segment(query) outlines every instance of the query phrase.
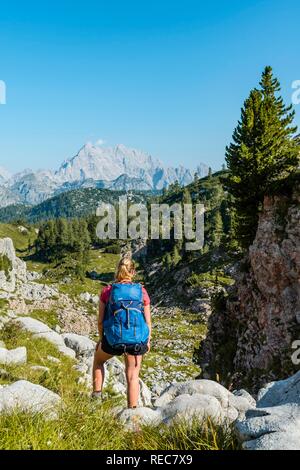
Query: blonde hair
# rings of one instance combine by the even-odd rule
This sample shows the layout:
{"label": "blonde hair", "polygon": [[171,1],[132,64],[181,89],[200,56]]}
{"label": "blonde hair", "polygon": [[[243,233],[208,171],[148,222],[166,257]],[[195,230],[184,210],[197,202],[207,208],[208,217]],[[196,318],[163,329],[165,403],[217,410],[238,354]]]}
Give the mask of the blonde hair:
{"label": "blonde hair", "polygon": [[120,261],[117,268],[115,277],[116,281],[120,282],[126,279],[130,279],[134,276],[135,268],[135,264],[133,260],[129,257],[127,256],[128,257],[123,257]]}

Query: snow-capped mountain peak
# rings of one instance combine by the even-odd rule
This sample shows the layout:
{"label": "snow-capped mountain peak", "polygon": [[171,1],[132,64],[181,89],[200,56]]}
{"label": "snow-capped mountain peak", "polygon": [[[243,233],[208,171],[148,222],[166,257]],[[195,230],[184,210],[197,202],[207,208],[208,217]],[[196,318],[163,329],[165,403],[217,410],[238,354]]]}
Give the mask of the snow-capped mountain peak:
{"label": "snow-capped mountain peak", "polygon": [[[90,187],[103,187],[113,190],[159,190],[178,180],[181,185],[188,185],[193,179],[195,171],[191,171],[181,165],[176,168],[166,166],[158,159],[142,151],[119,144],[114,147],[104,147],[102,140],[95,143],[87,142],[76,155],[69,159],[64,161],[57,171],[43,170],[34,171],[26,170],[10,177],[4,170],[0,169],[0,187],[2,187],[2,200],[0,206],[10,205],[12,199],[28,204],[36,204],[58,193],[88,185]],[[202,163],[196,170],[201,178],[208,173],[208,167]],[[5,194],[10,194],[6,199]]]}

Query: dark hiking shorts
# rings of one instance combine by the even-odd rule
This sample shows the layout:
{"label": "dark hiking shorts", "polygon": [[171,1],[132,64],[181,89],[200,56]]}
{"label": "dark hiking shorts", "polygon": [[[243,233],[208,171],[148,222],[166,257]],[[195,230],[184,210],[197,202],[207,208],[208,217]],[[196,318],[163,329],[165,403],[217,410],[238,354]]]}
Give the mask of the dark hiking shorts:
{"label": "dark hiking shorts", "polygon": [[119,347],[112,347],[108,342],[104,334],[103,336],[101,346],[102,350],[107,354],[119,356],[125,353],[136,356],[140,355],[144,355],[148,350],[148,348],[147,343],[142,343],[135,345],[126,345],[128,346],[123,345]]}

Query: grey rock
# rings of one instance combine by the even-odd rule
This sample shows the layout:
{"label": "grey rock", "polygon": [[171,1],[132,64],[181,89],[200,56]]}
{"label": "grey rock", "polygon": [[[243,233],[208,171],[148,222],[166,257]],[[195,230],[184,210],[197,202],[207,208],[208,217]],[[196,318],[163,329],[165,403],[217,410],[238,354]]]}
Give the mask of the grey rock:
{"label": "grey rock", "polygon": [[192,395],[186,394],[182,394],[178,396],[162,408],[162,413],[165,424],[172,424],[176,420],[183,419],[181,420],[189,421],[193,418],[197,418],[200,422],[209,418],[215,423],[221,423],[224,419],[224,414],[219,401],[215,397],[202,394],[196,393]]}
{"label": "grey rock", "polygon": [[14,292],[16,288],[17,281],[26,282],[26,264],[21,259],[17,258],[12,240],[9,238],[2,238],[0,241],[0,256],[6,256],[9,261],[11,266],[8,272],[0,271],[0,289],[9,292]]}
{"label": "grey rock", "polygon": [[300,370],[297,373],[290,377],[284,380],[276,381],[267,384],[266,386],[259,390],[258,395],[257,407],[266,407],[288,403],[297,403],[300,407]]}
{"label": "grey rock", "polygon": [[18,365],[23,364],[27,362],[27,351],[26,347],[18,347],[18,348],[10,350],[8,350],[4,348],[0,348],[0,364],[7,365]]}
{"label": "grey rock", "polygon": [[162,414],[160,410],[156,410],[146,407],[141,407],[134,409],[126,409],[122,411],[118,416],[120,420],[127,429],[134,431],[138,431],[141,425],[157,425],[161,423],[162,419]]}
{"label": "grey rock", "polygon": [[90,294],[91,293],[86,292],[85,293],[81,293],[80,296],[79,296],[82,301],[91,303],[95,305],[97,305],[99,302],[99,296]]}
{"label": "grey rock", "polygon": [[245,419],[236,421],[235,426],[238,438],[243,442],[243,448],[251,450],[300,450],[300,410],[299,405],[292,403],[287,403],[282,405],[251,410],[246,413]]}
{"label": "grey rock", "polygon": [[229,395],[229,406],[233,407],[241,414],[245,413],[247,410],[255,408],[255,401],[251,403],[250,402],[245,396],[237,396],[233,394]]}
{"label": "grey rock", "polygon": [[50,355],[47,355],[47,360],[50,362],[58,364],[62,362],[57,358]]}
{"label": "grey rock", "polygon": [[241,397],[245,398],[254,408],[256,405],[256,401],[252,395],[250,393],[243,389],[239,389],[241,390],[236,390],[232,392],[234,396]]}
{"label": "grey rock", "polygon": [[58,296],[58,291],[55,289],[45,284],[41,284],[33,282],[26,282],[28,283],[23,283],[19,286],[18,291],[21,296],[22,297],[27,300],[34,301],[39,301],[52,298]]}
{"label": "grey rock", "polygon": [[27,271],[26,277],[27,281],[34,281],[38,280],[42,278],[42,274],[35,271]]}
{"label": "grey rock", "polygon": [[181,383],[176,383],[171,385],[162,393],[160,397],[156,399],[154,405],[157,407],[165,406],[171,401],[178,396],[184,394],[192,395],[196,393],[205,395],[212,396],[219,400],[220,404],[225,408],[229,406],[229,400],[230,392],[224,387],[218,383],[211,380],[201,379],[199,380],[193,380]]}
{"label": "grey rock", "polygon": [[76,355],[76,356],[81,355],[89,355],[95,351],[96,343],[85,336],[76,334],[74,333],[66,333],[61,335],[65,343],[65,345],[75,351]]}
{"label": "grey rock", "polygon": [[47,325],[40,321],[29,317],[19,317],[16,321],[21,327],[32,334],[33,338],[43,338],[56,346],[61,353],[71,358],[75,358],[75,352],[71,349],[66,346],[64,341],[62,337],[57,333],[48,327]]}
{"label": "grey rock", "polygon": [[55,393],[39,385],[34,384],[25,380],[21,380],[0,389],[0,413],[13,413],[17,411],[21,411],[31,413],[43,413],[48,418],[56,418],[57,416],[58,408],[61,403],[61,398]]}
{"label": "grey rock", "polygon": [[247,449],[280,450],[300,450],[300,371],[287,379],[269,383],[258,392],[257,409],[246,411],[244,418],[236,421],[235,427],[238,438],[243,442],[243,448]]}

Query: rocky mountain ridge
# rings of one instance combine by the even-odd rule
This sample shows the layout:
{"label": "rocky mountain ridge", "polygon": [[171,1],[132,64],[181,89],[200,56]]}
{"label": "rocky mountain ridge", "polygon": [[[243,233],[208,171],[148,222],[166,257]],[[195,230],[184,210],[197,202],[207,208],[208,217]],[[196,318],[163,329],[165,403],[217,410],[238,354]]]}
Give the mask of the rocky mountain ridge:
{"label": "rocky mountain ridge", "polygon": [[188,185],[193,179],[196,172],[200,178],[208,174],[208,168],[205,164],[201,164],[193,171],[182,166],[175,168],[166,166],[159,160],[141,151],[120,145],[113,147],[105,147],[87,142],[76,155],[63,163],[58,170],[53,172],[49,170],[40,170],[36,171],[26,170],[12,176],[2,169],[0,173],[0,208],[13,204],[27,204],[32,205],[40,203],[53,196],[66,191],[83,187],[102,188],[114,190],[160,190],[177,181],[182,185]]}

